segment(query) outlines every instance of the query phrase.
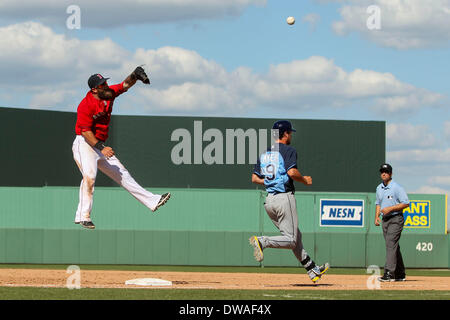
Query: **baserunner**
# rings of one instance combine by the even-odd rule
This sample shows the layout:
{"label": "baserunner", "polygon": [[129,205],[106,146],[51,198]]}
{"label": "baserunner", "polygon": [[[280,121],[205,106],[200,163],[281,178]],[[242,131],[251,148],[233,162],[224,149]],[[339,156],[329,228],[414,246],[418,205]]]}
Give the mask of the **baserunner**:
{"label": "baserunner", "polygon": [[298,260],[306,270],[313,283],[317,283],[325,272],[329,269],[329,262],[319,266],[314,262],[303,247],[302,240],[302,235],[298,227],[298,218],[296,206],[294,180],[302,183],[306,185],[312,185],[312,178],[309,176],[303,176],[299,171],[297,167],[297,151],[290,145],[292,137],[292,133],[296,131],[292,126],[290,122],[286,120],[282,120],[274,123],[272,133],[276,142],[262,154],[255,165],[252,177],[252,182],[258,184],[264,185],[268,193],[264,203],[264,207],[269,217],[281,233],[281,236],[260,236],[262,237],[252,236],[249,240],[254,250],[255,259],[259,262],[263,260],[263,250],[267,248],[274,248],[291,249]]}

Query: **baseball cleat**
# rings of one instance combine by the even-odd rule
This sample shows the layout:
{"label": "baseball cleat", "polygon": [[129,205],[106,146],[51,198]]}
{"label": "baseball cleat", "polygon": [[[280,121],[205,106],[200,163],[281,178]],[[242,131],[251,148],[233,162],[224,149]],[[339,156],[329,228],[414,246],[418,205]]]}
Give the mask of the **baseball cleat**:
{"label": "baseball cleat", "polygon": [[95,229],[95,226],[92,221],[81,221],[79,224],[83,227],[87,229]]}
{"label": "baseball cleat", "polygon": [[406,274],[403,274],[399,275],[395,275],[394,281],[399,282],[406,281]]}
{"label": "baseball cleat", "polygon": [[169,199],[171,195],[170,193],[166,193],[162,195],[158,203],[153,211],[153,212],[157,210],[160,207],[166,203]]}
{"label": "baseball cleat", "polygon": [[320,274],[322,275],[327,272],[330,267],[329,263],[328,262],[324,264],[320,266],[319,265]]}
{"label": "baseball cleat", "polygon": [[393,275],[388,271],[386,272],[385,272],[383,276],[378,278],[379,281],[382,282],[391,282],[395,281],[395,279]]}
{"label": "baseball cleat", "polygon": [[261,247],[261,245],[257,237],[256,236],[252,236],[249,240],[250,245],[254,248],[254,256],[256,261],[260,262],[262,261],[264,257],[263,255],[263,251]]}
{"label": "baseball cleat", "polygon": [[[307,273],[314,284],[316,284],[320,279],[322,275],[321,272],[320,268],[317,266],[315,266],[315,267],[307,272]],[[327,270],[323,271],[326,272],[326,271]]]}

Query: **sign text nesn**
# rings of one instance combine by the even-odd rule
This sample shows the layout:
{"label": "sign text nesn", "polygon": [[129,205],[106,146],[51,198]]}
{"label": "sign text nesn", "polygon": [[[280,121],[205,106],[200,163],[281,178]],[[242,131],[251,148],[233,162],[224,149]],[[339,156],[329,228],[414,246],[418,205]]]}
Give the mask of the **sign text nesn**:
{"label": "sign text nesn", "polygon": [[320,226],[327,227],[364,227],[364,200],[351,200],[347,199],[343,200],[337,199],[320,199]]}

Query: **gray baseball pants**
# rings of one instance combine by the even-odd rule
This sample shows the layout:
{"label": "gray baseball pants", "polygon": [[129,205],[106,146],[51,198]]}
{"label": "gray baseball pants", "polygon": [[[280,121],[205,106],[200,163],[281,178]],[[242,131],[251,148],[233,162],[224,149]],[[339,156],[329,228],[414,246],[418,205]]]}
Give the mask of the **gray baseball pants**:
{"label": "gray baseball pants", "polygon": [[309,261],[308,253],[304,250],[302,242],[302,235],[298,227],[298,219],[295,196],[291,193],[281,193],[279,194],[268,194],[265,200],[264,207],[269,217],[281,233],[281,236],[266,236],[258,237],[263,249],[266,248],[278,248],[291,249],[299,262]]}
{"label": "gray baseball pants", "polygon": [[386,247],[386,258],[385,271],[388,271],[395,275],[401,275],[405,274],[405,269],[402,257],[400,250],[399,242],[404,223],[404,218],[402,214],[398,214],[385,220],[383,219],[382,225],[383,233],[385,239]]}

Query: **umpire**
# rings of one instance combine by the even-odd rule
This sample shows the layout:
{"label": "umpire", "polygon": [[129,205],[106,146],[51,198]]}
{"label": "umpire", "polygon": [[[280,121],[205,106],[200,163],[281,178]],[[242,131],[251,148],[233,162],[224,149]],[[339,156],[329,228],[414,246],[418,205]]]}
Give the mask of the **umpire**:
{"label": "umpire", "polygon": [[403,188],[392,179],[392,166],[386,163],[381,165],[379,170],[381,175],[382,183],[376,188],[376,204],[375,225],[380,226],[380,214],[382,217],[382,225],[383,233],[386,245],[386,262],[384,270],[384,275],[378,279],[383,282],[402,281],[406,280],[405,268],[400,250],[399,242],[404,223],[403,210],[409,206],[409,200],[407,195]]}

